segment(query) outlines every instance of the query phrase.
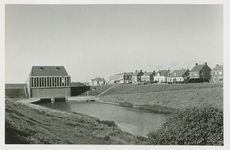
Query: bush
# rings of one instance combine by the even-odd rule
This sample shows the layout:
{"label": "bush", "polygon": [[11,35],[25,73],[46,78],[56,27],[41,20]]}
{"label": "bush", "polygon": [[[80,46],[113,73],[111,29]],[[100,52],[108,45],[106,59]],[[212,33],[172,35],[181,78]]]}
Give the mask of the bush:
{"label": "bush", "polygon": [[95,120],[99,123],[101,123],[110,127],[117,127],[117,126],[114,121],[109,121],[105,120],[99,121],[101,120]]}
{"label": "bush", "polygon": [[199,108],[198,107],[192,108],[188,108],[181,111],[178,111],[172,115],[162,127],[156,132],[152,132],[148,134],[148,144],[159,145],[223,145],[223,111],[216,108],[209,106],[205,106],[207,107]]}
{"label": "bush", "polygon": [[133,107],[132,103],[128,102],[120,102],[119,104],[120,106],[129,107]]}

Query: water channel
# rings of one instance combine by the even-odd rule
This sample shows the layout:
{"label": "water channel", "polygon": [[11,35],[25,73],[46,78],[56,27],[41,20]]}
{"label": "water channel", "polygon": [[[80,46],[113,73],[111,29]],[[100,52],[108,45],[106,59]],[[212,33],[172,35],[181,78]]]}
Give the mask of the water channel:
{"label": "water channel", "polygon": [[89,103],[80,102],[68,101],[70,102],[48,103],[38,104],[52,109],[55,109],[65,111],[76,112],[99,118],[101,120],[106,120],[113,121],[117,124],[120,129],[126,132],[128,132],[134,135],[138,135],[146,137],[149,132],[153,131],[157,131],[166,120],[167,116],[162,114],[156,114],[142,111],[136,108],[120,107],[122,106],[108,104],[104,103],[94,102],[87,102]]}

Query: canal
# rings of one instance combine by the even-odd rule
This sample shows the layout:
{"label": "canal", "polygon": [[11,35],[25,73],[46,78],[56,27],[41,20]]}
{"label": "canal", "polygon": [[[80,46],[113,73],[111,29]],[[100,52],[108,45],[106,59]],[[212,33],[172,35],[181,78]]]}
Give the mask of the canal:
{"label": "canal", "polygon": [[48,103],[39,104],[39,105],[54,109],[71,112],[76,112],[99,118],[101,120],[106,120],[113,121],[117,124],[120,129],[126,132],[128,132],[134,135],[138,135],[142,136],[147,137],[147,134],[152,131],[157,131],[166,120],[167,116],[163,114],[157,114],[146,112],[143,111],[136,108],[122,107],[117,105],[105,104],[107,103],[91,102],[86,103],[84,102],[78,102],[70,101],[70,102]]}

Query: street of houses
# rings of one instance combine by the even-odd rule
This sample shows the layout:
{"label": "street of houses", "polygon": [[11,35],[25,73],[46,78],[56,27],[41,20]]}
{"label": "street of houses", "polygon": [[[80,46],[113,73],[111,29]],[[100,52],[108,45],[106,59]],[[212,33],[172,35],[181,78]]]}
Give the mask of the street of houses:
{"label": "street of houses", "polygon": [[109,77],[109,81],[107,83],[104,78],[97,78],[93,79],[90,81],[90,85],[96,85],[113,84],[118,83],[129,84],[133,84],[160,83],[167,83],[171,84],[176,83],[198,83],[207,82],[216,83],[223,82],[223,65],[218,65],[218,64],[212,69],[210,68],[206,62],[204,64],[200,64],[196,63],[192,69],[193,70],[185,69],[181,69],[170,71],[170,69],[169,68],[164,70],[157,69],[156,72],[154,69],[152,72],[148,72],[140,70],[140,71],[136,70],[133,72],[126,72],[113,75]]}

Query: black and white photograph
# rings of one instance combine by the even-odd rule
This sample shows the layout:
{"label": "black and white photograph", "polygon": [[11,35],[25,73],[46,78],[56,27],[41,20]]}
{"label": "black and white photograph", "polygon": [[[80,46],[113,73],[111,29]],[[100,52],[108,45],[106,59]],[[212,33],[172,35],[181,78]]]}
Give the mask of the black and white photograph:
{"label": "black and white photograph", "polygon": [[228,95],[229,85],[229,26],[229,19],[225,19],[229,11],[229,0],[224,0],[217,3],[179,3],[141,3],[107,3],[103,2],[75,3],[15,3],[4,3],[3,28],[4,47],[1,51],[4,71],[1,81],[3,81],[2,104],[4,150],[9,146],[52,146],[56,145],[75,146],[108,146],[107,149],[114,148],[109,146],[127,145],[142,149],[164,148],[168,146],[191,147],[229,148],[229,118],[229,99]]}

